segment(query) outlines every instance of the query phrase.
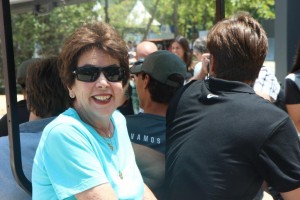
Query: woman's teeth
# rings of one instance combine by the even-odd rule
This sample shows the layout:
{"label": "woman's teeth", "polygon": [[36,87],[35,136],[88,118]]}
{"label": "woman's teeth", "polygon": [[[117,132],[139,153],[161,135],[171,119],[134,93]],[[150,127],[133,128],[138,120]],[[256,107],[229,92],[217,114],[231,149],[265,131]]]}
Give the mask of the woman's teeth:
{"label": "woman's teeth", "polygon": [[104,96],[94,96],[94,98],[100,101],[106,101],[110,99],[111,95],[106,95]]}

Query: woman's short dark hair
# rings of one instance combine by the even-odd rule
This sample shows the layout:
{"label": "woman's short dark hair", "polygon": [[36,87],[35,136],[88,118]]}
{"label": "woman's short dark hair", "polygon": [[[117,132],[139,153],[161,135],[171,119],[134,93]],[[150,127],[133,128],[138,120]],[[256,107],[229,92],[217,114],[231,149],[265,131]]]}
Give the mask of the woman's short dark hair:
{"label": "woman's short dark hair", "polygon": [[214,26],[213,26],[208,35],[207,42],[207,47],[212,56],[213,56],[215,69],[214,70],[216,77],[234,81],[249,82],[254,82],[257,77],[265,59],[267,53],[268,47],[267,37],[265,32],[261,25],[256,20],[246,13],[240,13],[232,17],[219,22]]}
{"label": "woman's short dark hair", "polygon": [[124,87],[126,85],[129,79],[129,71],[128,50],[125,42],[120,36],[116,30],[111,26],[103,22],[94,22],[85,24],[74,32],[66,41],[62,49],[60,58],[62,63],[61,66],[60,73],[63,83],[66,88],[70,87],[74,84],[75,80],[75,76],[72,72],[77,66],[78,60],[81,55],[86,52],[90,50],[95,48],[100,50],[108,54],[119,61],[121,67],[125,69],[125,76],[122,82]]}

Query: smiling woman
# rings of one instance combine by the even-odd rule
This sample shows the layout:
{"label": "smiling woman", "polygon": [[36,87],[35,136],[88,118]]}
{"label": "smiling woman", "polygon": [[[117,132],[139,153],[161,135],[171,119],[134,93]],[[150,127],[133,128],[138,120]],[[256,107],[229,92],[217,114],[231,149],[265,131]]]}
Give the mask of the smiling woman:
{"label": "smiling woman", "polygon": [[140,199],[144,197],[155,199],[154,195],[143,182],[140,172],[137,167],[131,143],[128,135],[125,118],[117,109],[121,104],[129,77],[128,54],[126,44],[112,27],[104,23],[97,22],[84,25],[73,33],[66,41],[62,49],[61,56],[62,65],[60,71],[62,82],[69,92],[71,107],[50,123],[44,130],[34,161],[32,181],[33,185],[33,199],[50,199],[54,198],[63,199],[67,198],[88,199],[92,196],[107,199]]}

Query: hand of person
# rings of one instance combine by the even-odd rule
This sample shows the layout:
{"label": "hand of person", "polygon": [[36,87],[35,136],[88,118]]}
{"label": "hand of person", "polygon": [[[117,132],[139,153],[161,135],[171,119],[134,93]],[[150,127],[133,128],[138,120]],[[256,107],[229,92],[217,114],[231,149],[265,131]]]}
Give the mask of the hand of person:
{"label": "hand of person", "polygon": [[210,54],[208,53],[206,53],[202,55],[202,60],[201,58],[202,64],[202,66],[201,73],[205,74],[207,76],[210,72]]}
{"label": "hand of person", "polygon": [[204,53],[202,56],[201,63],[202,61],[202,66],[200,71],[195,76],[190,79],[193,80],[204,80],[207,75],[208,77],[208,75],[210,71],[209,67],[210,63],[210,54],[208,53]]}

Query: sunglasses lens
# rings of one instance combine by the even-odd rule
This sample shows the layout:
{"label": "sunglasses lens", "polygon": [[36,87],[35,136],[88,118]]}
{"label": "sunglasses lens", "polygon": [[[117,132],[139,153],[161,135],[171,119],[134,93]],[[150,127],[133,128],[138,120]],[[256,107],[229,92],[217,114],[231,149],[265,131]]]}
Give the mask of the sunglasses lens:
{"label": "sunglasses lens", "polygon": [[81,67],[76,69],[77,79],[84,82],[94,82],[99,77],[100,73],[100,72],[97,67],[89,66],[84,66],[86,67]]}
{"label": "sunglasses lens", "polygon": [[96,67],[91,65],[87,65],[82,67],[77,68],[74,72],[76,74],[77,78],[79,81],[88,82],[92,82],[96,81],[99,77],[101,72],[103,72],[104,75],[107,80],[111,82],[116,82],[121,81],[124,77],[124,69],[116,65],[112,65],[107,67]]}
{"label": "sunglasses lens", "polygon": [[106,67],[102,69],[103,72],[108,81],[112,82],[116,82],[121,81],[124,77],[124,72],[123,68],[116,66],[108,66],[110,67]]}

